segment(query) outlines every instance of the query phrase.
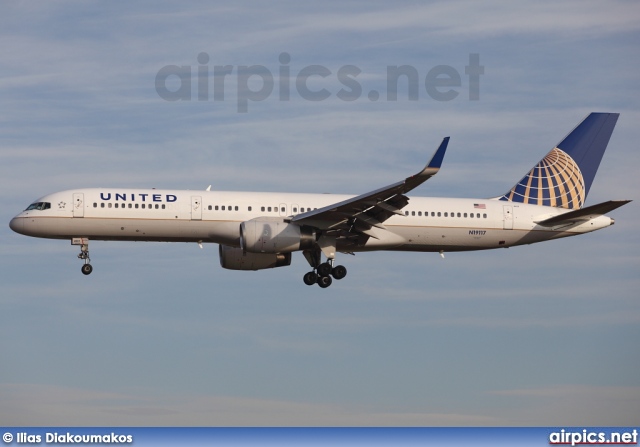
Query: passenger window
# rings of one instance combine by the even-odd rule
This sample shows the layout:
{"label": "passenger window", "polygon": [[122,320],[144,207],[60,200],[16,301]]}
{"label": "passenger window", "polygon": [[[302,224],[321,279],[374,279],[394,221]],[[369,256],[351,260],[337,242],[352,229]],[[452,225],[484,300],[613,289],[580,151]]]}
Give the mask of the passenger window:
{"label": "passenger window", "polygon": [[483,214],[483,218],[487,218],[487,214]]}
{"label": "passenger window", "polygon": [[143,209],[145,209],[145,204],[142,204],[141,207]]}
{"label": "passenger window", "polygon": [[132,204],[130,202],[128,205],[129,210],[130,209],[132,208]]}
{"label": "passenger window", "polygon": [[437,212],[437,216],[440,217],[441,217],[441,212]]}
{"label": "passenger window", "polygon": [[293,213],[297,213],[297,209],[295,206],[293,209]]}
{"label": "passenger window", "polygon": [[268,212],[271,212],[272,208],[270,207],[267,208]]}
{"label": "passenger window", "polygon": [[265,211],[265,207],[263,205],[261,208],[262,213],[263,212]]}
{"label": "passenger window", "polygon": [[115,208],[119,208],[119,204],[117,203],[115,203]]}
{"label": "passenger window", "polygon": [[212,206],[210,204],[208,207],[208,210],[212,210]]}
{"label": "passenger window", "polygon": [[112,203],[108,203],[108,208],[112,208]]}
{"label": "passenger window", "polygon": [[248,206],[248,210],[249,212],[252,211],[252,207],[250,206]]}
{"label": "passenger window", "polygon": [[477,213],[476,217],[479,218],[480,218],[480,213]]}
{"label": "passenger window", "polygon": [[162,204],[161,207],[163,209],[165,209],[165,204]]}
{"label": "passenger window", "polygon": [[136,203],[135,205],[135,209],[138,209],[139,208],[139,204]]}
{"label": "passenger window", "polygon": [[457,213],[457,217],[461,217],[461,213]]}
{"label": "passenger window", "polygon": [[281,212],[284,213],[285,211],[285,207],[281,207]]}
{"label": "passenger window", "polygon": [[157,204],[155,204],[155,209],[159,209],[159,205]]}
{"label": "passenger window", "polygon": [[464,218],[467,218],[468,216],[468,214],[466,213],[464,213]]}
{"label": "passenger window", "polygon": [[409,215],[409,211],[405,211],[405,216],[408,216]]}
{"label": "passenger window", "polygon": [[239,207],[238,209],[238,206],[235,206],[235,211],[238,211]]}
{"label": "passenger window", "polygon": [[444,212],[444,217],[448,217],[448,213],[446,212]]}
{"label": "passenger window", "polygon": [[101,208],[104,208],[105,206],[105,204],[103,203],[101,203]]}
{"label": "passenger window", "polygon": [[300,210],[301,214],[302,213],[305,211],[304,207],[301,207]]}
{"label": "passenger window", "polygon": [[97,203],[94,202],[93,205],[94,208],[97,208]]}
{"label": "passenger window", "polygon": [[418,216],[422,216],[422,212],[420,210],[418,213]]}
{"label": "passenger window", "polygon": [[474,218],[474,213],[470,213],[470,218]]}
{"label": "passenger window", "polygon": [[223,210],[225,210],[225,206],[221,206],[221,210],[225,211]]}

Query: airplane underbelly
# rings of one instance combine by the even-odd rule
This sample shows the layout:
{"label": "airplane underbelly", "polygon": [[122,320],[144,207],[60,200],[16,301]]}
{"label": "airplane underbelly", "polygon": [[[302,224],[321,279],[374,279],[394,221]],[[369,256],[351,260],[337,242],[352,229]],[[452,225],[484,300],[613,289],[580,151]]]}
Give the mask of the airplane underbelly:
{"label": "airplane underbelly", "polygon": [[517,244],[524,235],[523,232],[493,228],[481,228],[431,227],[423,227],[417,228],[406,227],[394,230],[405,238],[407,242],[402,245],[402,250],[415,251],[455,251],[503,248]]}

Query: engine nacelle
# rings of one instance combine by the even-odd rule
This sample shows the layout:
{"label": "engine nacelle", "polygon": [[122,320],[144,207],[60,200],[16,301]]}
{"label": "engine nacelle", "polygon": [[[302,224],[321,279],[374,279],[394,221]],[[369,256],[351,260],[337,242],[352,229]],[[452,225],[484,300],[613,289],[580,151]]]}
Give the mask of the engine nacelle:
{"label": "engine nacelle", "polygon": [[220,263],[223,268],[233,270],[259,270],[287,266],[291,265],[291,253],[274,254],[260,253],[244,253],[241,248],[232,247],[220,244],[219,247],[219,253]]}
{"label": "engine nacelle", "polygon": [[316,240],[314,230],[308,227],[304,227],[284,222],[283,218],[270,218],[263,217],[244,222],[240,226],[240,243],[243,251],[251,253],[288,253],[313,247]]}

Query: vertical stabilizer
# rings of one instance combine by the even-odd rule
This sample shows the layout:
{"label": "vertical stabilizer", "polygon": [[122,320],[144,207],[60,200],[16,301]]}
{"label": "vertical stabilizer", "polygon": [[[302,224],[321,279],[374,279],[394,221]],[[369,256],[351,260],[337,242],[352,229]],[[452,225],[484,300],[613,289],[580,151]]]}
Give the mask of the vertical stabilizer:
{"label": "vertical stabilizer", "polygon": [[499,200],[558,207],[570,209],[578,209],[582,208],[618,118],[619,113],[591,113],[532,169],[508,192],[499,198]]}

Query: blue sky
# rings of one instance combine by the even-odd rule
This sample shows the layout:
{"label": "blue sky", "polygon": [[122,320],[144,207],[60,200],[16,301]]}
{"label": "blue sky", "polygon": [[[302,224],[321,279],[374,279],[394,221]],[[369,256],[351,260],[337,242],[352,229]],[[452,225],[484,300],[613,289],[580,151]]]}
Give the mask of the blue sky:
{"label": "blue sky", "polygon": [[[413,193],[420,196],[491,197],[504,193],[590,111],[622,113],[586,204],[612,199],[638,199],[639,130],[640,5],[632,2],[356,2],[313,4],[297,2],[240,2],[236,4],[60,1],[1,4],[0,11],[0,196],[2,203],[0,235],[0,419],[10,425],[633,425],[640,410],[640,338],[638,201],[612,213],[617,225],[589,235],[525,247],[479,253],[427,254],[372,253],[342,258],[350,276],[326,290],[304,286],[301,277],[309,268],[301,255],[295,256],[292,267],[258,272],[231,272],[220,269],[216,247],[191,244],[91,242],[93,275],[81,276],[75,248],[66,242],[32,239],[12,233],[7,222],[31,201],[55,190],[103,186],[225,190],[360,193],[400,180],[420,168],[445,135],[452,138],[441,172]],[[309,79],[309,88],[329,90],[329,99],[313,102],[300,97],[292,80],[290,100],[278,100],[279,55],[287,52],[293,77],[308,65],[324,65],[332,75]],[[264,65],[277,78],[275,91],[263,101],[249,102],[247,113],[238,113],[238,66]],[[155,75],[167,64],[192,67],[192,101],[164,101],[155,90]],[[214,101],[212,78],[209,101],[197,101],[198,53],[209,54],[209,72],[216,65],[234,66],[226,80],[224,101]],[[457,99],[438,102],[427,95],[423,82],[430,69],[447,64],[462,75]],[[412,65],[420,75],[419,100],[410,102],[401,82],[397,101],[386,101],[386,69],[395,65]],[[353,102],[339,99],[338,69],[349,64],[358,67],[362,96]],[[469,79],[464,73],[470,54],[480,54],[480,100],[469,101]],[[378,102],[367,99],[371,89],[381,92]],[[258,91],[262,84],[253,79],[248,88]],[[166,85],[177,89],[176,77]]]}

